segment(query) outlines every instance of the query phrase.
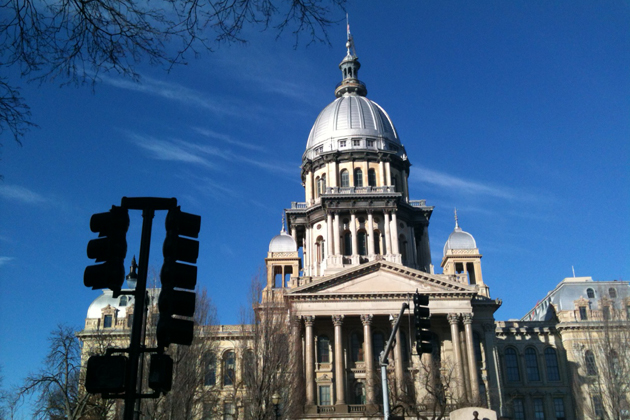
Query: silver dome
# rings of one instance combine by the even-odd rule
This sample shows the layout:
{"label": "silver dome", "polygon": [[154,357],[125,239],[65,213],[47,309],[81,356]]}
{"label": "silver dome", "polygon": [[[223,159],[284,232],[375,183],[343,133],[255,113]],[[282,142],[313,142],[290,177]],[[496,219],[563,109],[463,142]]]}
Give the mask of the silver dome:
{"label": "silver dome", "polygon": [[[339,150],[366,149],[398,151],[402,154],[402,146],[392,122],[385,110],[376,103],[363,96],[351,93],[346,93],[328,105],[319,115],[310,132],[304,157],[311,159],[319,154]],[[359,140],[358,145],[352,140]]]}
{"label": "silver dome", "polygon": [[292,236],[288,235],[283,229],[280,234],[272,238],[269,245],[269,252],[297,252],[298,250],[297,245],[295,241]]}
{"label": "silver dome", "polygon": [[473,249],[477,248],[475,240],[473,236],[469,233],[464,231],[457,226],[454,231],[450,234],[448,239],[445,244],[444,248],[443,255],[446,255],[447,250],[452,250]]}

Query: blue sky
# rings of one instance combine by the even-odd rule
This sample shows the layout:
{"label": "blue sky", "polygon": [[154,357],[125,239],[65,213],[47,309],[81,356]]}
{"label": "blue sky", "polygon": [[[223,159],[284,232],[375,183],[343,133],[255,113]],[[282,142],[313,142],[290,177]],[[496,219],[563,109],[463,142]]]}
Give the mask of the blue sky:
{"label": "blue sky", "polygon": [[[442,247],[454,226],[453,209],[457,206],[461,228],[473,234],[483,256],[482,271],[493,297],[504,300],[496,319],[520,318],[575,267],[576,275],[605,280],[630,280],[630,139],[630,4],[626,1],[591,2],[503,1],[408,1],[393,7],[381,2],[350,2],[348,11],[368,97],[383,106],[393,120],[412,163],[410,182],[411,199],[425,199],[434,208],[430,229],[433,263],[439,273]],[[28,133],[21,148],[5,137],[0,167],[0,297],[0,356],[6,387],[17,383],[30,371],[37,370],[47,351],[47,334],[61,322],[81,328],[90,302],[101,293],[83,287],[87,242],[95,236],[89,231],[90,214],[106,211],[124,196],[177,197],[184,211],[202,215],[198,286],[207,288],[217,306],[220,323],[238,323],[251,278],[263,266],[269,240],[280,231],[282,210],[304,199],[299,167],[310,129],[319,112],[334,99],[334,87],[342,78],[337,66],[345,54],[345,21],[329,29],[332,46],[301,44],[296,50],[289,34],[276,41],[274,33],[249,30],[247,46],[224,46],[168,73],[157,67],[141,66],[142,81],[138,84],[107,74],[95,88],[23,84],[23,92],[40,127]],[[160,270],[164,214],[156,215],[150,266]],[[139,247],[141,216],[133,211],[127,265]]]}

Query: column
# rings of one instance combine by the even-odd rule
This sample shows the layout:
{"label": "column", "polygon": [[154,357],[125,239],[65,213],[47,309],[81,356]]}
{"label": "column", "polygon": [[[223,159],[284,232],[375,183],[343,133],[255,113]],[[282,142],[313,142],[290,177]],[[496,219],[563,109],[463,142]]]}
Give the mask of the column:
{"label": "column", "polygon": [[374,359],[372,347],[371,325],[373,316],[368,314],[361,315],[361,320],[363,325],[364,345],[364,357],[366,373],[366,404],[374,404]]}
{"label": "column", "polygon": [[384,255],[391,254],[391,246],[390,225],[390,216],[388,210],[384,211],[384,224],[385,248],[386,248],[383,253]]}
{"label": "column", "polygon": [[343,357],[343,344],[342,329],[343,315],[333,315],[332,318],[334,326],[335,348],[335,372],[334,374],[335,378],[336,398],[335,405],[341,405],[345,404],[344,368]]}
{"label": "column", "polygon": [[467,346],[466,350],[467,350],[468,363],[471,389],[472,391],[471,395],[474,403],[479,402],[479,386],[477,365],[475,356],[472,326],[473,315],[470,313],[464,313],[462,317],[465,329],[465,333]]}
{"label": "column", "polygon": [[386,177],[386,181],[388,186],[392,186],[391,174],[390,163],[388,160],[387,162],[385,162]]}
{"label": "column", "polygon": [[339,227],[340,227],[339,213],[335,211],[334,218],[333,230],[334,240],[334,255],[338,256],[341,255],[341,250],[340,246],[341,242]]}
{"label": "column", "polygon": [[358,243],[357,236],[356,219],[356,215],[354,211],[351,211],[351,216],[350,227],[352,242],[352,257],[354,257],[358,256]]}
{"label": "column", "polygon": [[368,235],[367,240],[368,244],[368,256],[373,256],[375,252],[374,245],[374,232],[373,219],[373,215],[371,210],[368,210]]}
{"label": "column", "polygon": [[392,220],[391,221],[391,238],[393,254],[400,254],[398,236],[398,231],[396,211],[394,209],[391,213]]}
{"label": "column", "polygon": [[306,230],[306,245],[303,251],[304,255],[305,273],[307,277],[312,275],[311,269],[312,261],[312,257],[311,248],[312,250],[311,241],[311,227],[307,225]]}
{"label": "column", "polygon": [[295,226],[293,224],[291,227],[291,235],[296,243],[296,244],[300,244],[298,242],[297,235],[297,231]]}
{"label": "column", "polygon": [[333,216],[331,211],[327,212],[327,226],[328,244],[327,257],[332,256],[334,252],[334,242],[339,240],[338,239],[334,237],[333,228]]}
{"label": "column", "polygon": [[458,324],[459,320],[459,315],[455,313],[449,313],[447,316],[451,331],[451,337],[454,355],[454,361],[457,374],[457,381],[458,397],[463,400],[466,399],[465,388],[465,378],[462,359],[459,335],[459,328]]}
{"label": "column", "polygon": [[338,177],[339,176],[337,168],[337,163],[336,161],[332,161],[330,165],[329,181],[328,179],[327,182],[329,182],[329,186],[333,187],[337,187],[339,186]]}
{"label": "column", "polygon": [[401,170],[402,184],[402,190],[404,197],[402,198],[406,201],[404,202],[409,202],[409,197],[407,173],[404,169],[402,172]]}
{"label": "column", "polygon": [[305,368],[306,382],[305,386],[306,390],[306,405],[315,405],[316,398],[315,397],[315,383],[314,360],[314,346],[313,327],[315,316],[304,316],[305,324]]}
{"label": "column", "polygon": [[380,186],[384,186],[386,185],[385,180],[385,174],[384,163],[381,159],[381,161],[379,161],[379,172],[380,182]]}
{"label": "column", "polygon": [[[397,387],[396,388],[398,395],[403,395],[403,387],[404,373],[403,369],[402,346],[406,344],[401,342],[401,338],[400,329],[398,329],[395,334],[396,345],[394,349],[395,374]],[[398,315],[394,315],[390,321],[393,328],[398,319]]]}

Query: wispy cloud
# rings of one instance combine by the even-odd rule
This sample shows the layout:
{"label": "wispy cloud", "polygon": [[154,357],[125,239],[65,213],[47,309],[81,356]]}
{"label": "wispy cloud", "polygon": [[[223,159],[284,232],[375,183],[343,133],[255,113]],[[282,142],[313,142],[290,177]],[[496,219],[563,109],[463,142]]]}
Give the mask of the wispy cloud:
{"label": "wispy cloud", "polygon": [[478,182],[472,180],[459,178],[445,173],[423,168],[415,168],[412,172],[411,179],[417,182],[434,185],[458,194],[479,195],[487,196],[512,201],[519,201],[528,200],[532,198],[531,194],[526,194],[518,192],[512,188]]}
{"label": "wispy cloud", "polygon": [[139,147],[148,151],[151,157],[160,160],[193,163],[212,168],[213,166],[208,160],[192,152],[185,142],[179,142],[163,140],[148,136],[141,135],[134,133],[127,133],[131,140]]}
{"label": "wispy cloud", "polygon": [[49,200],[40,194],[23,187],[15,185],[8,185],[0,184],[0,197],[10,201],[17,202],[34,205],[46,204]]}
{"label": "wispy cloud", "polygon": [[266,149],[259,145],[248,143],[233,139],[232,137],[228,135],[223,133],[219,133],[212,130],[207,129],[198,127],[194,127],[193,130],[202,135],[206,137],[215,139],[223,142],[228,144],[240,147],[251,150],[262,151]]}
{"label": "wispy cloud", "polygon": [[238,107],[226,105],[224,99],[220,101],[211,99],[205,95],[197,91],[176,83],[168,83],[148,77],[143,77],[137,82],[127,79],[104,76],[101,80],[105,83],[115,87],[144,93],[179,102],[192,107],[202,108],[217,114],[222,115],[240,116],[242,113]]}
{"label": "wispy cloud", "polygon": [[14,257],[0,256],[0,267],[7,264],[11,261],[15,259]]}

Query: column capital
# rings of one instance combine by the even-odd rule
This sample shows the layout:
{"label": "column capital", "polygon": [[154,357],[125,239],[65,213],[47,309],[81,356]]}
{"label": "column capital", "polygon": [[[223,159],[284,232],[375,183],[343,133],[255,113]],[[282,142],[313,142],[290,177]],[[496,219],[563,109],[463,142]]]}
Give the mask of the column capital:
{"label": "column capital", "polygon": [[368,326],[371,325],[373,319],[373,315],[371,314],[364,314],[360,316],[362,324],[365,326],[368,325]]}
{"label": "column capital", "polygon": [[452,324],[457,324],[459,321],[460,315],[456,313],[450,313],[447,315],[447,319],[449,323],[449,324],[454,325]]}
{"label": "column capital", "polygon": [[473,318],[473,314],[471,313],[463,313],[462,316],[463,323],[466,325],[472,324]]}
{"label": "column capital", "polygon": [[307,316],[303,316],[303,317],[305,324],[306,327],[313,327],[315,318],[315,316],[309,315],[305,315]]}
{"label": "column capital", "polygon": [[339,326],[340,327],[342,325],[343,321],[344,315],[332,315],[332,320],[335,327]]}

